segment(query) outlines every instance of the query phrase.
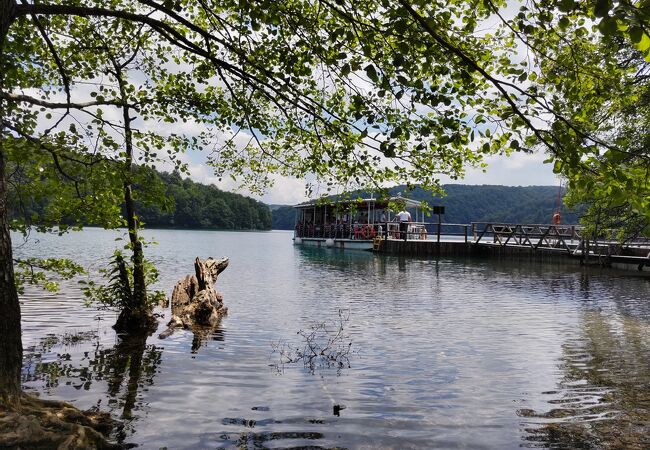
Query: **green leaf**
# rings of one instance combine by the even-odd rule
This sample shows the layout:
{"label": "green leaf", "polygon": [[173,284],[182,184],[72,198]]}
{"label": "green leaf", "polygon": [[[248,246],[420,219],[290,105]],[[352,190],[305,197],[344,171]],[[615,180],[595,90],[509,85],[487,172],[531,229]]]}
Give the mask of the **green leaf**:
{"label": "green leaf", "polygon": [[611,0],[596,0],[594,8],[594,13],[596,17],[600,17],[602,18],[607,17],[612,5],[611,4]]}
{"label": "green leaf", "polygon": [[557,160],[554,162],[553,171],[556,175],[557,174],[561,173],[563,166],[563,165],[562,161],[558,160]]}
{"label": "green leaf", "polygon": [[618,27],[616,19],[609,17],[604,17],[597,26],[600,32],[607,36],[613,35],[618,32]]}
{"label": "green leaf", "polygon": [[560,29],[565,30],[569,27],[570,23],[570,20],[565,16],[563,16],[558,22],[558,27],[559,25]]}
{"label": "green leaf", "polygon": [[558,5],[558,9],[562,12],[571,12],[576,6],[576,4],[574,0],[561,0]]}
{"label": "green leaf", "polygon": [[370,80],[374,81],[372,82],[377,82],[378,80],[378,75],[374,66],[375,65],[370,64],[365,67],[365,71]]}
{"label": "green leaf", "polygon": [[633,26],[629,28],[628,33],[632,42],[636,44],[638,44],[641,40],[644,34],[643,30],[641,27]]}
{"label": "green leaf", "polygon": [[650,47],[650,36],[644,32],[642,36],[640,41],[636,44],[637,49],[642,52],[643,52],[647,51]]}

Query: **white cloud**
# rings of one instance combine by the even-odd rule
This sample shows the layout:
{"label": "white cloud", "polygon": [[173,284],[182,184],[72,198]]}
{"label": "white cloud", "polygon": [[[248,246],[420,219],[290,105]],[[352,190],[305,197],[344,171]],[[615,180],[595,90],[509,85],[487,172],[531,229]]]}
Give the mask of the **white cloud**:
{"label": "white cloud", "polygon": [[466,175],[463,180],[453,181],[446,177],[442,177],[442,183],[467,184],[489,184],[513,186],[552,185],[558,185],[558,178],[552,171],[552,164],[544,164],[543,162],[548,156],[543,153],[539,152],[531,154],[518,152],[512,154],[508,157],[504,156],[493,156],[486,158],[487,167],[484,172],[480,169],[468,169]]}

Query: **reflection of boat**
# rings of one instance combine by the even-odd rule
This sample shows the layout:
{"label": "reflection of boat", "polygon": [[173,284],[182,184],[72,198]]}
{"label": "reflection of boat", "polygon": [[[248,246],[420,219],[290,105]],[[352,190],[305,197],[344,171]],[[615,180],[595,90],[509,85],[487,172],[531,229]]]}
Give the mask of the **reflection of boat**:
{"label": "reflection of boat", "polygon": [[426,238],[426,229],[423,222],[417,222],[424,219],[421,202],[401,197],[395,197],[388,199],[378,199],[370,198],[340,201],[324,200],[296,205],[296,219],[294,231],[294,244],[333,247],[337,248],[369,250],[373,248],[373,241],[378,238],[387,239],[399,239],[404,237],[401,232],[399,223],[394,212],[396,208],[408,210],[414,221],[407,225],[407,234],[410,239]]}

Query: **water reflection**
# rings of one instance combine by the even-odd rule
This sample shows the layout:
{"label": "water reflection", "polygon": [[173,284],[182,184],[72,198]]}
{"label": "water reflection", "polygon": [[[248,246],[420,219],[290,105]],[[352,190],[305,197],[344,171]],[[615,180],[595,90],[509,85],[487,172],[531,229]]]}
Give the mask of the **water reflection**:
{"label": "water reflection", "polygon": [[[650,448],[650,321],[629,315],[631,305],[627,304],[623,309],[629,314],[616,316],[606,315],[598,308],[583,312],[580,337],[568,340],[563,346],[563,356],[560,367],[565,374],[556,391],[545,392],[550,409],[543,412],[524,409],[519,411],[519,415],[533,420],[524,423],[526,447],[561,448],[616,448],[639,449]],[[647,311],[647,305],[643,305],[641,311]]]}
{"label": "water reflection", "polygon": [[[364,289],[375,282],[388,280],[394,284],[411,284],[413,276],[427,276],[432,275],[434,279],[440,274],[440,259],[434,258],[425,260],[409,257],[380,255],[369,251],[332,249],[328,248],[319,248],[304,246],[296,246],[295,250],[299,267],[301,271],[301,276],[309,276],[316,274],[337,276],[341,277],[339,281],[343,282],[347,279],[356,280],[360,283],[357,288]],[[451,259],[446,259],[446,264],[450,263]],[[424,267],[427,272],[422,272]]]}
{"label": "water reflection", "polygon": [[194,354],[198,353],[199,349],[204,346],[213,341],[224,341],[225,333],[220,325],[213,327],[192,326],[191,330],[193,334],[191,349],[191,353]]}
{"label": "water reflection", "polygon": [[364,251],[347,251],[339,249],[327,249],[303,246],[294,247],[299,265],[303,268],[317,268],[321,270],[325,267],[345,273],[360,271],[366,271],[371,268],[382,263],[383,259],[370,252]]}
{"label": "water reflection", "polygon": [[[222,325],[223,317],[220,317],[218,321],[213,325],[208,326],[204,325],[193,324],[187,328],[179,327],[175,325],[171,325],[158,336],[161,340],[167,339],[176,332],[180,332],[180,330],[188,330],[192,332],[192,341],[190,351],[193,355],[197,354],[200,348],[206,346],[209,342],[216,341],[224,341],[225,334]],[[180,307],[176,311],[176,307],[172,306],[172,314],[179,314]]]}
{"label": "water reflection", "polygon": [[[235,436],[231,436],[225,433],[221,437],[221,445],[236,448],[260,448],[264,449],[268,448],[303,449],[311,449],[315,450],[322,449],[338,449],[341,447],[326,447],[314,445],[313,441],[322,439],[324,435],[318,432],[265,432],[255,433],[251,432]],[[287,442],[282,441],[291,441],[291,447],[281,446]]]}
{"label": "water reflection", "polygon": [[[57,388],[62,378],[67,379],[67,383],[78,389],[89,390],[92,383],[86,376],[87,371],[79,370],[70,362],[72,358],[71,353],[79,353],[75,347],[87,347],[99,338],[94,330],[75,333],[65,333],[59,336],[52,334],[48,334],[36,345],[25,349],[25,356],[21,376],[23,384],[36,381],[42,383],[42,388],[50,392]],[[54,354],[55,349],[62,352]]]}
{"label": "water reflection", "polygon": [[[296,430],[291,428],[297,427],[306,428],[317,426],[326,426],[334,424],[330,419],[297,419],[281,421],[270,418],[260,419],[226,418],[222,420],[222,425],[247,430],[243,432],[220,431],[216,434],[217,438],[213,440],[207,437],[201,441],[202,446],[215,448],[294,449],[304,450],[311,449],[333,450],[347,448],[334,445],[324,432],[312,430]],[[257,428],[271,426],[278,428],[287,428],[286,430],[272,431],[258,431]],[[340,410],[345,408],[339,405],[334,406],[334,416],[340,416]],[[269,411],[268,407],[252,407],[253,411]]]}
{"label": "water reflection", "polygon": [[124,424],[116,436],[119,442],[123,442],[127,435],[132,432],[136,417],[133,412],[146,406],[138,396],[139,392],[152,386],[162,358],[162,348],[152,344],[147,344],[148,335],[143,334],[118,338],[116,346],[106,348],[100,342],[95,332],[85,332],[59,336],[49,335],[35,346],[27,349],[22,378],[22,383],[32,388],[36,387],[40,384],[43,389],[52,390],[62,385],[70,386],[76,390],[95,391],[105,388],[108,398],[107,405],[102,405],[101,397],[95,406],[104,410],[108,408],[113,415],[122,419]]}

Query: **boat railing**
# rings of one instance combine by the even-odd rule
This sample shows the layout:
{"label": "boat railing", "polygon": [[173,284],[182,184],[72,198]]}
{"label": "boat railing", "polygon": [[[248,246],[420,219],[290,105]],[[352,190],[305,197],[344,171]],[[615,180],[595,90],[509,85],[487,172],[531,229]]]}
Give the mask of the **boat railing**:
{"label": "boat railing", "polygon": [[441,236],[450,237],[461,237],[466,243],[471,233],[471,224],[465,224],[428,222],[410,222],[403,226],[398,222],[393,221],[389,222],[380,222],[368,224],[357,223],[353,224],[342,223],[322,224],[298,224],[295,229],[295,236],[301,238],[369,240],[378,237],[386,239],[404,240],[404,226],[406,227],[407,240],[428,240],[435,239],[440,240]]}
{"label": "boat railing", "polygon": [[382,234],[382,229],[381,224],[361,224],[334,223],[330,224],[315,225],[307,224],[304,225],[300,224],[295,227],[295,236],[302,238],[337,239],[372,239],[377,236]]}

